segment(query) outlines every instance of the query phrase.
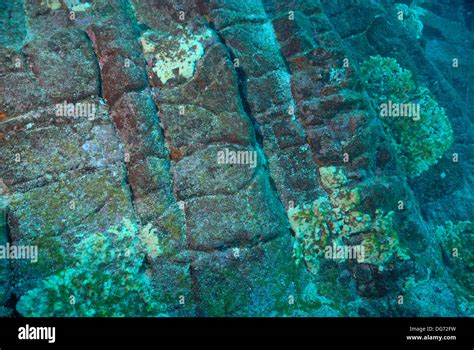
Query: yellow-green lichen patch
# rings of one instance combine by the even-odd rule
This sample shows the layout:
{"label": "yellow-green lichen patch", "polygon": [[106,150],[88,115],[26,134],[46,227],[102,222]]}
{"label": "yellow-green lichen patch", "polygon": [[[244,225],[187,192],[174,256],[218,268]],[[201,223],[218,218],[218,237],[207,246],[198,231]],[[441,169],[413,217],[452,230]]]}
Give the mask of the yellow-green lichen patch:
{"label": "yellow-green lichen patch", "polygon": [[121,182],[122,173],[116,173],[122,168],[112,169],[76,177],[64,178],[58,182],[23,193],[12,194],[9,204],[9,211],[14,223],[10,228],[19,243],[37,246],[39,255],[38,262],[34,268],[28,267],[28,273],[41,275],[49,274],[68,264],[69,259],[72,253],[71,248],[76,238],[80,238],[80,233],[91,228],[97,230],[108,226],[116,222],[121,218],[130,216],[131,208],[129,194]]}
{"label": "yellow-green lichen patch", "polygon": [[385,215],[382,210],[377,210],[375,216],[370,232],[364,236],[361,244],[363,245],[365,254],[364,259],[364,263],[376,265],[380,271],[384,270],[386,264],[396,261],[397,259],[406,260],[409,258],[404,249],[401,248],[398,236],[394,228],[393,220],[394,212],[392,211]]}
{"label": "yellow-green lichen patch", "polygon": [[[319,171],[322,185],[327,194],[318,198],[311,204],[296,207],[287,211],[291,227],[295,233],[294,254],[297,264],[303,261],[310,271],[316,274],[319,270],[320,260],[325,257],[325,252],[328,246],[334,246],[341,247],[346,246],[351,237],[357,236],[361,240],[360,247],[362,256],[357,256],[357,261],[377,266],[381,272],[387,264],[399,259],[406,260],[408,257],[400,246],[397,233],[394,229],[393,218],[394,212],[385,213],[381,210],[377,210],[374,218],[367,214],[361,212],[355,209],[360,203],[359,188],[350,189],[346,187],[350,181],[343,172],[342,168],[330,167],[321,167]],[[334,260],[339,263],[345,261],[346,257]]]}
{"label": "yellow-green lichen patch", "polygon": [[[363,83],[374,104],[375,109],[380,111],[380,115],[384,125],[393,138],[399,156],[406,169],[408,176],[416,177],[437,163],[453,143],[454,139],[453,131],[448,117],[445,111],[433,97],[429,89],[423,86],[417,86],[410,71],[402,68],[395,59],[389,57],[373,56],[361,64],[360,75]],[[417,107],[419,112],[406,115],[396,112],[391,114],[386,112],[389,105],[393,106],[399,109],[408,105]]]}
{"label": "yellow-green lichen patch", "polygon": [[57,10],[57,9],[61,8],[61,2],[58,0],[43,0],[41,3],[42,6],[46,5],[49,9],[53,10]]}
{"label": "yellow-green lichen patch", "polygon": [[69,9],[75,12],[81,12],[86,11],[92,6],[90,3],[86,2],[82,3],[77,0],[64,0],[65,3]]}
{"label": "yellow-green lichen patch", "polygon": [[[138,225],[125,218],[120,225],[110,227],[104,232],[95,232],[85,231],[82,240],[77,244],[72,257],[75,264],[43,280],[38,287],[30,290],[21,297],[17,305],[17,309],[20,314],[31,317],[44,316],[51,317],[55,316],[72,317],[80,316],[85,317],[97,316],[101,317],[142,316],[163,316],[164,306],[156,300],[161,296],[154,289],[148,276],[141,272],[144,258],[149,248],[145,246],[142,240],[138,239],[140,229]],[[147,240],[147,244],[154,244],[155,242]],[[71,296],[75,302],[71,304]],[[153,233],[147,228],[148,234]]]}
{"label": "yellow-green lichen patch", "polygon": [[159,238],[157,230],[152,227],[151,222],[141,228],[139,232],[139,236],[140,240],[144,247],[146,252],[146,255],[153,259],[154,259],[163,254],[163,249],[164,249],[162,240]]}
{"label": "yellow-green lichen patch", "polygon": [[194,74],[196,62],[204,55],[204,42],[211,36],[210,31],[206,31],[196,34],[184,28],[177,34],[172,34],[154,31],[148,31],[144,33],[140,39],[145,56],[153,61],[152,70],[163,84],[174,78],[181,77],[187,80],[191,79]]}
{"label": "yellow-green lichen patch", "polygon": [[176,241],[182,241],[184,234],[183,230],[184,228],[184,215],[183,210],[179,209],[177,205],[172,205],[163,216],[161,219],[161,224],[168,234],[170,238]]}
{"label": "yellow-green lichen patch", "polygon": [[[83,222],[87,218],[92,219],[98,211],[102,211],[110,219],[116,216],[120,216],[125,214],[129,205],[128,193],[118,182],[117,174],[109,170],[103,170],[90,175],[75,177],[69,179],[65,178],[58,182],[47,186],[38,188],[22,194],[13,195],[10,205],[11,210],[18,219],[22,230],[25,235],[40,235],[50,232],[63,232],[65,227],[71,227]],[[108,220],[104,220],[103,225],[110,224]],[[120,171],[119,168],[113,170]]]}
{"label": "yellow-green lichen patch", "polygon": [[[81,2],[78,0],[64,0],[64,2],[68,9],[75,12],[80,12],[87,11],[92,5],[91,3],[87,2]],[[60,0],[43,0],[41,3],[42,6],[46,5],[48,8],[54,11],[59,9],[63,6],[62,5]]]}

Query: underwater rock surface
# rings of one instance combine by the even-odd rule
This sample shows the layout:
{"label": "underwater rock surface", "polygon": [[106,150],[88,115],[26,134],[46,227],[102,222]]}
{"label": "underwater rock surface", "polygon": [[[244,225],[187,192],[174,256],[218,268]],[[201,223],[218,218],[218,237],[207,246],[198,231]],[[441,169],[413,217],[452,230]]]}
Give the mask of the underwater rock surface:
{"label": "underwater rock surface", "polygon": [[[472,6],[461,0],[446,2],[427,0],[411,4],[405,1],[297,0],[100,0],[94,1],[14,0],[0,4],[0,277],[0,316],[371,316],[474,316],[473,292],[474,270],[473,126],[474,104]],[[407,117],[391,108],[392,116],[380,115],[383,101],[404,108],[420,106],[419,114]],[[11,247],[37,254],[36,259],[14,258]]]}

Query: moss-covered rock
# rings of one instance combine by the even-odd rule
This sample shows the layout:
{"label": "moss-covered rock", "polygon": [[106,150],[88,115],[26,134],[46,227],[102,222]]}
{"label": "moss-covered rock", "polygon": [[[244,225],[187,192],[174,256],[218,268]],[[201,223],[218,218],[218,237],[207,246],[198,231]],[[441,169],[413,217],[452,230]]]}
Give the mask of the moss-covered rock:
{"label": "moss-covered rock", "polygon": [[437,162],[453,143],[453,132],[448,118],[443,108],[439,106],[437,102],[426,87],[416,85],[409,70],[403,69],[394,58],[374,56],[362,64],[360,69],[361,77],[369,95],[373,99],[376,111],[380,111],[387,105],[392,105],[402,109],[401,105],[411,105],[419,108],[419,115],[411,116],[382,116],[381,118],[397,144],[399,155],[405,165],[408,175],[414,177],[419,175]]}
{"label": "moss-covered rock", "polygon": [[[394,212],[385,213],[380,209],[376,210],[374,217],[358,211],[357,207],[360,203],[360,196],[358,188],[349,189],[349,180],[341,168],[331,167],[320,167],[321,184],[328,194],[317,198],[312,204],[294,208],[288,211],[291,226],[295,233],[294,256],[297,263],[303,261],[312,273],[318,273],[322,258],[327,257],[328,247],[346,247],[350,241],[358,241],[361,247],[362,256],[357,256],[357,262],[376,266],[379,271],[383,271],[387,265],[394,263],[398,259],[406,260],[410,258],[400,246],[398,235],[395,230],[393,220]],[[334,261],[339,262],[347,261],[348,257],[342,255]]]}
{"label": "moss-covered rock", "polygon": [[88,231],[100,231],[110,226],[118,223],[124,218],[130,218],[132,211],[129,192],[124,181],[124,168],[119,166],[90,174],[63,179],[59,182],[23,193],[12,194],[9,204],[9,225],[12,243],[18,245],[33,245],[38,247],[38,262],[33,264],[28,261],[21,260],[15,261],[13,268],[15,275],[18,280],[14,287],[15,291],[19,295],[34,287],[44,278],[72,264],[71,258],[75,250],[75,244]]}
{"label": "moss-covered rock", "polygon": [[46,316],[90,317],[95,316],[160,316],[164,307],[158,302],[149,278],[141,270],[146,253],[155,257],[161,254],[158,240],[152,239],[154,235],[153,230],[146,226],[141,231],[138,226],[128,220],[124,220],[122,226],[112,227],[103,233],[89,233],[82,241],[78,243],[74,257],[75,265],[47,278],[39,287],[31,290],[20,299],[17,305],[17,309],[22,315],[31,317]]}
{"label": "moss-covered rock", "polygon": [[423,29],[423,23],[421,19],[425,14],[426,11],[421,7],[414,5],[415,1],[411,6],[405,5],[407,4],[398,3],[393,6],[393,8],[396,13],[397,18],[401,21],[402,25],[413,38],[418,39],[421,37]]}
{"label": "moss-covered rock", "polygon": [[470,221],[463,221],[455,224],[451,221],[447,221],[444,226],[438,226],[436,230],[436,235],[441,243],[442,251],[445,262],[452,271],[452,274],[459,285],[452,288],[456,292],[456,296],[461,300],[459,304],[464,312],[471,314],[474,310],[474,285],[473,281],[474,269],[474,223]]}

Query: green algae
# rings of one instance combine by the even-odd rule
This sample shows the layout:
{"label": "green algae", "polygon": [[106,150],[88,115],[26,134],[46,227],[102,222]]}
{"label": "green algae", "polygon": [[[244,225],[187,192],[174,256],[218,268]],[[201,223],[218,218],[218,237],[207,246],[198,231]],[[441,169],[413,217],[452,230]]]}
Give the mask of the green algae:
{"label": "green algae", "polygon": [[[394,212],[384,213],[382,209],[377,209],[374,216],[358,211],[357,207],[360,203],[359,188],[348,189],[349,181],[342,168],[330,167],[321,167],[319,170],[323,187],[327,193],[315,200],[312,204],[300,206],[289,210],[288,214],[291,226],[295,233],[294,254],[296,265],[303,261],[312,273],[317,274],[320,268],[321,259],[325,258],[325,252],[328,246],[345,246],[352,236],[358,236],[363,248],[362,260],[358,255],[357,262],[376,265],[380,271],[384,270],[386,265],[399,259],[403,260],[410,259],[400,245],[397,232],[394,228],[393,218]],[[342,258],[334,261],[343,262],[348,258]]]}
{"label": "green algae", "polygon": [[147,276],[141,272],[146,253],[149,249],[150,240],[145,242],[139,238],[140,232],[139,226],[125,219],[120,227],[111,227],[103,233],[91,233],[77,244],[76,251],[74,255],[75,265],[47,278],[42,282],[41,286],[30,291],[19,299],[17,309],[23,316],[80,316],[84,317],[99,316],[161,316],[164,308],[156,299],[156,295]]}
{"label": "green algae", "polygon": [[416,105],[421,109],[419,119],[393,116],[394,117],[380,117],[396,142],[398,153],[410,177],[416,177],[436,163],[451,146],[454,140],[452,128],[444,109],[440,107],[427,88],[422,86],[416,86],[410,71],[402,68],[394,58],[375,56],[362,63],[360,70],[362,80],[369,95],[373,99],[377,112],[381,109],[383,105],[388,103]]}

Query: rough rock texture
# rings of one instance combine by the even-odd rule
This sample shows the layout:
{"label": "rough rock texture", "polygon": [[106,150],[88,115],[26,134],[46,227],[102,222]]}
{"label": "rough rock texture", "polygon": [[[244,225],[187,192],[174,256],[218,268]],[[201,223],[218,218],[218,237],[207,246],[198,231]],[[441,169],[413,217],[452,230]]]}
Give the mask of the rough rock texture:
{"label": "rough rock texture", "polygon": [[[0,244],[39,246],[38,263],[18,260],[0,261],[0,316],[14,312],[14,302],[48,276],[70,265],[77,240],[130,218],[144,226],[151,223],[166,244],[165,254],[144,261],[143,273],[148,275],[171,316],[447,316],[472,315],[472,300],[462,296],[434,229],[447,221],[473,220],[472,114],[474,102],[468,91],[472,86],[472,18],[467,17],[461,0],[455,13],[441,3],[426,0],[422,38],[416,40],[395,16],[392,1],[308,0],[198,0],[100,0],[83,7],[72,6],[70,1],[13,0],[0,6],[0,191]],[[394,211],[399,240],[410,258],[379,269],[370,264],[324,260],[317,275],[311,274],[304,265],[296,265],[293,256],[294,233],[290,228],[286,209],[309,204],[324,194],[319,169],[332,166],[342,168],[351,182],[350,187],[361,189],[360,211],[373,215],[377,210]],[[397,155],[395,144],[383,126],[357,75],[358,65],[375,54],[393,57],[413,72],[415,80],[428,86],[449,115],[456,139],[453,147],[438,164],[416,179],[408,179]],[[217,161],[219,152],[227,151],[255,156],[256,164],[222,164]],[[57,103],[94,105],[93,115],[57,115]],[[459,67],[452,71],[451,59],[459,56]],[[452,162],[453,153],[458,154],[459,162]]]}

